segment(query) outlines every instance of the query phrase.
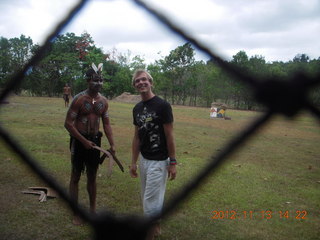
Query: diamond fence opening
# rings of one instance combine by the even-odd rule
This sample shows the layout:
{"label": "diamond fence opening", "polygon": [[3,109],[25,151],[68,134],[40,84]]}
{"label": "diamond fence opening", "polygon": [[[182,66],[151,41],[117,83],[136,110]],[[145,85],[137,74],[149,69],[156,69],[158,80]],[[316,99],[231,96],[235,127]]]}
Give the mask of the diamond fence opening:
{"label": "diamond fence opening", "polygon": [[[240,70],[222,59],[210,49],[200,43],[195,37],[184,31],[163,14],[142,1],[136,0],[134,2],[172,31],[215,60],[218,65],[238,80],[249,86],[255,94],[255,99],[266,107],[264,114],[225,145],[223,149],[217,154],[211,156],[209,164],[197,174],[198,175],[188,182],[184,188],[174,196],[170,202],[165,206],[161,214],[151,219],[147,219],[139,216],[123,216],[119,217],[112,213],[106,211],[96,216],[92,216],[85,211],[69,197],[68,193],[43,169],[37,163],[15,140],[13,135],[0,125],[0,135],[5,142],[32,170],[41,179],[57,191],[61,198],[65,200],[71,209],[76,212],[93,227],[95,235],[95,239],[109,239],[116,235],[118,239],[144,239],[148,230],[154,221],[158,219],[167,217],[185,199],[210,175],[217,169],[230,154],[238,150],[244,142],[254,135],[256,131],[266,124],[274,114],[282,114],[289,117],[293,116],[301,110],[309,110],[319,121],[320,117],[320,112],[314,104],[308,100],[307,95],[309,90],[320,84],[320,75],[311,77],[300,73],[298,73],[285,81],[282,79],[259,79]],[[71,10],[66,18],[61,21],[47,38],[45,42],[23,68],[14,75],[0,95],[0,102],[4,100],[10,92],[14,91],[23,80],[27,70],[41,61],[45,51],[49,48],[52,41],[73,18],[84,7],[88,0],[82,0]]]}

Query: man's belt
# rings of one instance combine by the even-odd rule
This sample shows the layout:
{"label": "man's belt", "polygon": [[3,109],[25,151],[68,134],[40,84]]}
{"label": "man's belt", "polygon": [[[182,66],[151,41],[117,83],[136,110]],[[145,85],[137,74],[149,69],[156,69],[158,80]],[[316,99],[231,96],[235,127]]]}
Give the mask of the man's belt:
{"label": "man's belt", "polygon": [[107,156],[110,159],[115,161],[119,167],[122,172],[124,172],[124,169],[122,164],[113,152],[109,150],[105,150],[101,148],[98,146],[94,146],[92,147],[102,152],[103,154],[100,159],[100,163],[102,163]]}

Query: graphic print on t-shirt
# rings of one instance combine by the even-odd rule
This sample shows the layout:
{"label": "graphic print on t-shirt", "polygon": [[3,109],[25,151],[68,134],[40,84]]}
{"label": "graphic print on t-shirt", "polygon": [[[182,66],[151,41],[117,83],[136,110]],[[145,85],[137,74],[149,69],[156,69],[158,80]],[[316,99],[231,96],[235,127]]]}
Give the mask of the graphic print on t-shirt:
{"label": "graphic print on t-shirt", "polygon": [[160,138],[159,129],[159,125],[155,124],[155,122],[154,120],[158,118],[158,117],[154,111],[148,112],[147,108],[145,106],[141,114],[138,114],[136,119],[140,130],[142,129],[148,134],[150,143],[150,149],[154,151],[155,151],[159,148],[160,144]]}

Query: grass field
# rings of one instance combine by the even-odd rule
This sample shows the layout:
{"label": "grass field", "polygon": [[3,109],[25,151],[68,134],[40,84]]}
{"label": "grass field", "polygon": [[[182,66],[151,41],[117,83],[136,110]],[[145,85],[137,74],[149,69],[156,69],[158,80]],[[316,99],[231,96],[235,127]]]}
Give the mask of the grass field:
{"label": "grass field", "polygon": [[[242,146],[240,151],[235,153],[197,189],[170,216],[162,221],[162,234],[159,239],[299,239],[320,239],[320,172],[319,149],[320,135],[319,122],[306,113],[303,113],[292,121],[278,116]],[[0,139],[0,239],[24,239],[28,240],[61,239],[88,239],[92,232],[89,226],[76,227],[71,224],[72,213],[61,199],[52,199],[40,204],[37,196],[23,194],[20,192],[31,186],[45,186],[17,156],[8,150],[6,145]],[[8,129],[25,148],[63,187],[67,189],[70,173],[69,135],[63,127],[66,111],[62,98],[12,97],[9,104],[1,105],[0,112],[1,125]],[[196,174],[207,165],[209,157],[221,151],[222,147],[255,119],[261,113],[245,111],[227,110],[227,115],[231,117],[231,121],[209,119],[209,109],[177,106],[173,106],[175,121],[174,125],[178,160],[178,175],[176,181],[168,181],[166,201],[182,188]],[[122,173],[115,166],[112,176],[108,179],[106,163],[99,168],[97,205],[99,211],[106,209],[118,214],[138,214],[142,212],[139,194],[139,180],[130,178],[127,170],[130,163],[131,143],[133,131],[131,112],[133,105],[110,101],[110,115],[119,159],[125,163],[126,172]],[[85,183],[85,177],[81,178],[79,198],[84,206],[89,206]],[[104,137],[103,146],[108,147]]]}

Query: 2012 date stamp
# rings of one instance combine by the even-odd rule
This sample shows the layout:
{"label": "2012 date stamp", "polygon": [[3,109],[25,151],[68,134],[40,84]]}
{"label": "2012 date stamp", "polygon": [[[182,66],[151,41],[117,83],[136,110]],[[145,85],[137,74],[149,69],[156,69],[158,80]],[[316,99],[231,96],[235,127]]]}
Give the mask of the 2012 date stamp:
{"label": "2012 date stamp", "polygon": [[285,210],[274,211],[268,210],[257,211],[249,210],[240,211],[236,210],[213,210],[211,213],[211,219],[214,220],[231,219],[229,220],[242,219],[266,219],[268,220],[274,218],[287,219],[291,219],[304,220],[308,218],[308,212],[305,210],[297,210],[293,211]]}

